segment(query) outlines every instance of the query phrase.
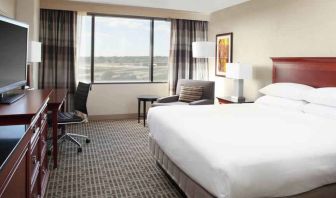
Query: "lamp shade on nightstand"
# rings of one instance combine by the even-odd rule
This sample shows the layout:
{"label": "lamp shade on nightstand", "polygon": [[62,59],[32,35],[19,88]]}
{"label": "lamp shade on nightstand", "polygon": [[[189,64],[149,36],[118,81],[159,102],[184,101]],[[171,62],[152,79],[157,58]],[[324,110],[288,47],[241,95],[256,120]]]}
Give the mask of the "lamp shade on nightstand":
{"label": "lamp shade on nightstand", "polygon": [[227,67],[226,76],[227,78],[236,79],[248,79],[252,78],[252,69],[251,65],[247,64],[237,63],[227,63]]}
{"label": "lamp shade on nightstand", "polygon": [[202,41],[192,42],[192,53],[194,58],[208,58],[215,57],[215,44],[214,42]]}

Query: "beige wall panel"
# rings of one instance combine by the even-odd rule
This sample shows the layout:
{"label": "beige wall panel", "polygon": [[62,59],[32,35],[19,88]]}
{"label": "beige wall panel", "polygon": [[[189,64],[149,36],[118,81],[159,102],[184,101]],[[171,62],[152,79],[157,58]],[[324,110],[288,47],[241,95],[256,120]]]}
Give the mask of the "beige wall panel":
{"label": "beige wall panel", "polygon": [[[289,56],[293,57],[310,56],[322,57],[325,56],[336,56],[336,0],[253,0],[242,4],[213,13],[210,17],[209,32],[209,40],[215,41],[216,34],[228,32],[233,32],[233,61],[238,62],[251,63],[254,68],[254,76],[252,80],[247,80],[245,86],[245,95],[247,98],[254,99],[259,96],[257,90],[264,85],[271,83],[271,75],[272,63],[270,57],[284,57]],[[216,77],[214,73],[215,69],[214,58],[210,62],[211,79],[216,81],[216,95],[232,95],[232,81],[224,78]]]}

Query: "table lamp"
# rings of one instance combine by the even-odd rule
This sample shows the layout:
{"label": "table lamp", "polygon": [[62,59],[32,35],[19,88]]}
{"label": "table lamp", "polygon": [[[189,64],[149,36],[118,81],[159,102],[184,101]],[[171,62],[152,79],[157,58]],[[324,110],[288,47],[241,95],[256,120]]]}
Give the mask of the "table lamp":
{"label": "table lamp", "polygon": [[237,63],[227,63],[226,78],[229,78],[234,80],[234,95],[230,98],[234,101],[240,102],[244,102],[245,101],[245,97],[243,96],[244,82],[245,79],[249,79],[252,78],[252,69],[251,65],[247,64]]}
{"label": "table lamp", "polygon": [[31,81],[32,81],[31,73],[32,69],[32,63],[37,63],[41,62],[41,42],[31,41],[29,44],[28,53],[28,57],[27,74],[27,86],[30,87],[31,87],[32,83]]}

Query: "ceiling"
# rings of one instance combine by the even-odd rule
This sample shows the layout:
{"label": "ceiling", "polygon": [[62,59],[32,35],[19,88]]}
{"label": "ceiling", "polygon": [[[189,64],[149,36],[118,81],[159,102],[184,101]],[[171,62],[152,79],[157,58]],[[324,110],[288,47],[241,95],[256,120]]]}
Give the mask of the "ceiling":
{"label": "ceiling", "polygon": [[245,2],[250,0],[69,0],[72,1],[87,2],[96,3],[100,3],[120,5],[131,6],[145,7],[156,8],[170,9],[177,10],[188,11],[204,13],[208,14],[225,8]]}

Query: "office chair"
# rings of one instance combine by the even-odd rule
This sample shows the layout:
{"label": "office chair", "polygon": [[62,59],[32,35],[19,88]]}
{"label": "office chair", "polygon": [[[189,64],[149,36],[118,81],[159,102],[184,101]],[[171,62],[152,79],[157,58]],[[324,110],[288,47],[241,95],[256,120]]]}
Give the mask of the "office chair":
{"label": "office chair", "polygon": [[[81,143],[80,143],[73,137],[79,137],[84,138],[86,139],[86,143],[90,143],[90,138],[89,140],[88,136],[66,132],[65,127],[67,125],[75,124],[79,124],[87,122],[87,117],[88,113],[86,104],[87,102],[88,95],[92,84],[88,84],[80,82],[79,83],[74,95],[74,112],[59,112],[58,115],[58,126],[62,129],[63,133],[63,135],[58,139],[58,143],[65,141],[63,140],[68,140],[72,142],[78,146],[77,152],[82,152],[82,148]],[[75,111],[77,111],[84,114],[84,117],[80,116],[77,115]]]}

